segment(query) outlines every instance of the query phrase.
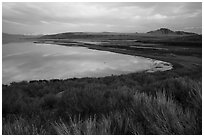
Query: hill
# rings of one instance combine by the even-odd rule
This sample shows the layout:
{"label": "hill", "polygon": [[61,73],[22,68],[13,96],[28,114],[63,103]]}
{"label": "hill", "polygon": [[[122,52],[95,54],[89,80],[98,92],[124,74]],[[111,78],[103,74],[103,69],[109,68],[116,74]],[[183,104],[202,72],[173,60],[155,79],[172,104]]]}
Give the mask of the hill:
{"label": "hill", "polygon": [[169,29],[165,28],[162,28],[152,31],[147,32],[147,34],[160,35],[198,35],[198,34],[190,32],[180,31],[173,31]]}
{"label": "hill", "polygon": [[[49,35],[45,35],[39,38],[42,39],[87,39],[91,38],[108,39],[119,39],[123,38],[128,39],[133,39],[137,38],[137,40],[141,40],[141,38],[147,37],[148,39],[153,37],[152,36],[158,37],[163,36],[171,36],[176,37],[187,36],[200,37],[202,36],[195,33],[182,31],[173,31],[169,29],[165,28],[160,28],[160,29],[152,31],[150,31],[146,33],[126,33],[108,32],[70,32],[54,34]],[[148,35],[150,34],[151,36]]]}

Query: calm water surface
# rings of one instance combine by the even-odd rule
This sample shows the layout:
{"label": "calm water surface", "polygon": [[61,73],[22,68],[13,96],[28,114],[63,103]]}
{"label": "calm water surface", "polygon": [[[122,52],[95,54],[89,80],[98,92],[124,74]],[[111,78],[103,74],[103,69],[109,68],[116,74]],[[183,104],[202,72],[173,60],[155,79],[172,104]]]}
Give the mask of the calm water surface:
{"label": "calm water surface", "polygon": [[77,77],[77,78],[84,77],[98,77],[112,75],[125,74],[127,73],[148,70],[154,67],[154,62],[150,59],[143,58],[141,57],[137,57],[115,53],[105,51],[101,51],[89,49],[85,47],[69,47],[61,46],[53,44],[39,44],[29,42],[25,43],[15,43],[3,44],[2,51],[2,70],[3,84],[7,84],[14,81],[16,82],[24,80],[29,80],[52,79],[63,79]]}

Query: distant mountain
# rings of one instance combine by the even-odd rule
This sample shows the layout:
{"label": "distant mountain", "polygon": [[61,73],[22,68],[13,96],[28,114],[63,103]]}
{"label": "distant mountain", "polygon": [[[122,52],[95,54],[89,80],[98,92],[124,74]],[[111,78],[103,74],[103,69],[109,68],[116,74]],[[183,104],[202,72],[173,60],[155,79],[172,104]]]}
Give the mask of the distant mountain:
{"label": "distant mountain", "polygon": [[14,34],[2,33],[2,37],[3,39],[6,38],[10,38],[15,39],[13,38],[17,39],[15,38],[21,38],[26,37],[24,35],[16,34]]}
{"label": "distant mountain", "polygon": [[43,35],[28,35],[14,34],[2,33],[2,43],[4,44],[12,42],[16,42],[25,41],[35,38],[38,38]]}
{"label": "distant mountain", "polygon": [[2,37],[7,38],[28,38],[39,37],[43,35],[28,35],[16,34],[12,34],[4,33],[3,31],[2,36]]}
{"label": "distant mountain", "polygon": [[160,28],[160,29],[152,31],[146,32],[149,34],[173,34],[175,33],[171,30],[166,28]]}
{"label": "distant mountain", "polygon": [[160,35],[198,35],[198,34],[190,32],[178,31],[173,31],[169,29],[165,28],[160,28],[160,29],[152,31],[147,32],[147,34]]}

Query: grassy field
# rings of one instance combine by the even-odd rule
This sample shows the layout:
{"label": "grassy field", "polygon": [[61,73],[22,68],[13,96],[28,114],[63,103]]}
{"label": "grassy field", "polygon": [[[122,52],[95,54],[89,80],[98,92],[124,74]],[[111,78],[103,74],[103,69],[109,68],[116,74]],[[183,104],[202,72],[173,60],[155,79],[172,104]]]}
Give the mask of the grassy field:
{"label": "grassy field", "polygon": [[[100,78],[83,78],[79,79],[75,78],[63,80],[54,79],[49,81],[45,80],[33,81],[28,82],[24,81],[16,83],[14,82],[9,85],[3,85],[2,96],[2,123],[2,134],[75,134],[92,135],[96,134],[105,135],[109,134],[129,135],[138,134],[142,135],[161,134],[181,135],[194,134],[202,134],[202,74],[202,44],[200,39],[196,37],[176,37],[170,36],[166,37],[156,36],[116,35],[112,36],[90,35],[77,36],[75,35],[68,39],[66,34],[66,39],[57,37],[45,37],[37,41],[42,42],[53,41],[64,46],[70,46],[74,41],[78,45],[94,49],[111,51],[125,54],[142,56],[169,62],[173,64],[174,69],[169,71],[150,73],[143,72],[117,76],[111,76]],[[75,41],[84,40],[104,42],[98,45],[79,42]]]}

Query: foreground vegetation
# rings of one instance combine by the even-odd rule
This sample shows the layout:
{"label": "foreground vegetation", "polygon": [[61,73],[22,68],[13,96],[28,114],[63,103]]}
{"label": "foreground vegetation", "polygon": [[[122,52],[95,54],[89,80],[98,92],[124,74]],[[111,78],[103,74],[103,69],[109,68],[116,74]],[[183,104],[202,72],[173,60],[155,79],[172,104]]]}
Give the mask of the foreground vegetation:
{"label": "foreground vegetation", "polygon": [[9,86],[3,85],[3,92],[2,100],[3,104],[3,134],[202,134],[202,99],[201,80],[193,78],[177,76],[172,70],[167,72],[158,72],[150,74],[144,73],[139,73],[117,76],[113,76],[102,78],[88,78],[78,79],[42,81],[37,81],[13,83]]}

